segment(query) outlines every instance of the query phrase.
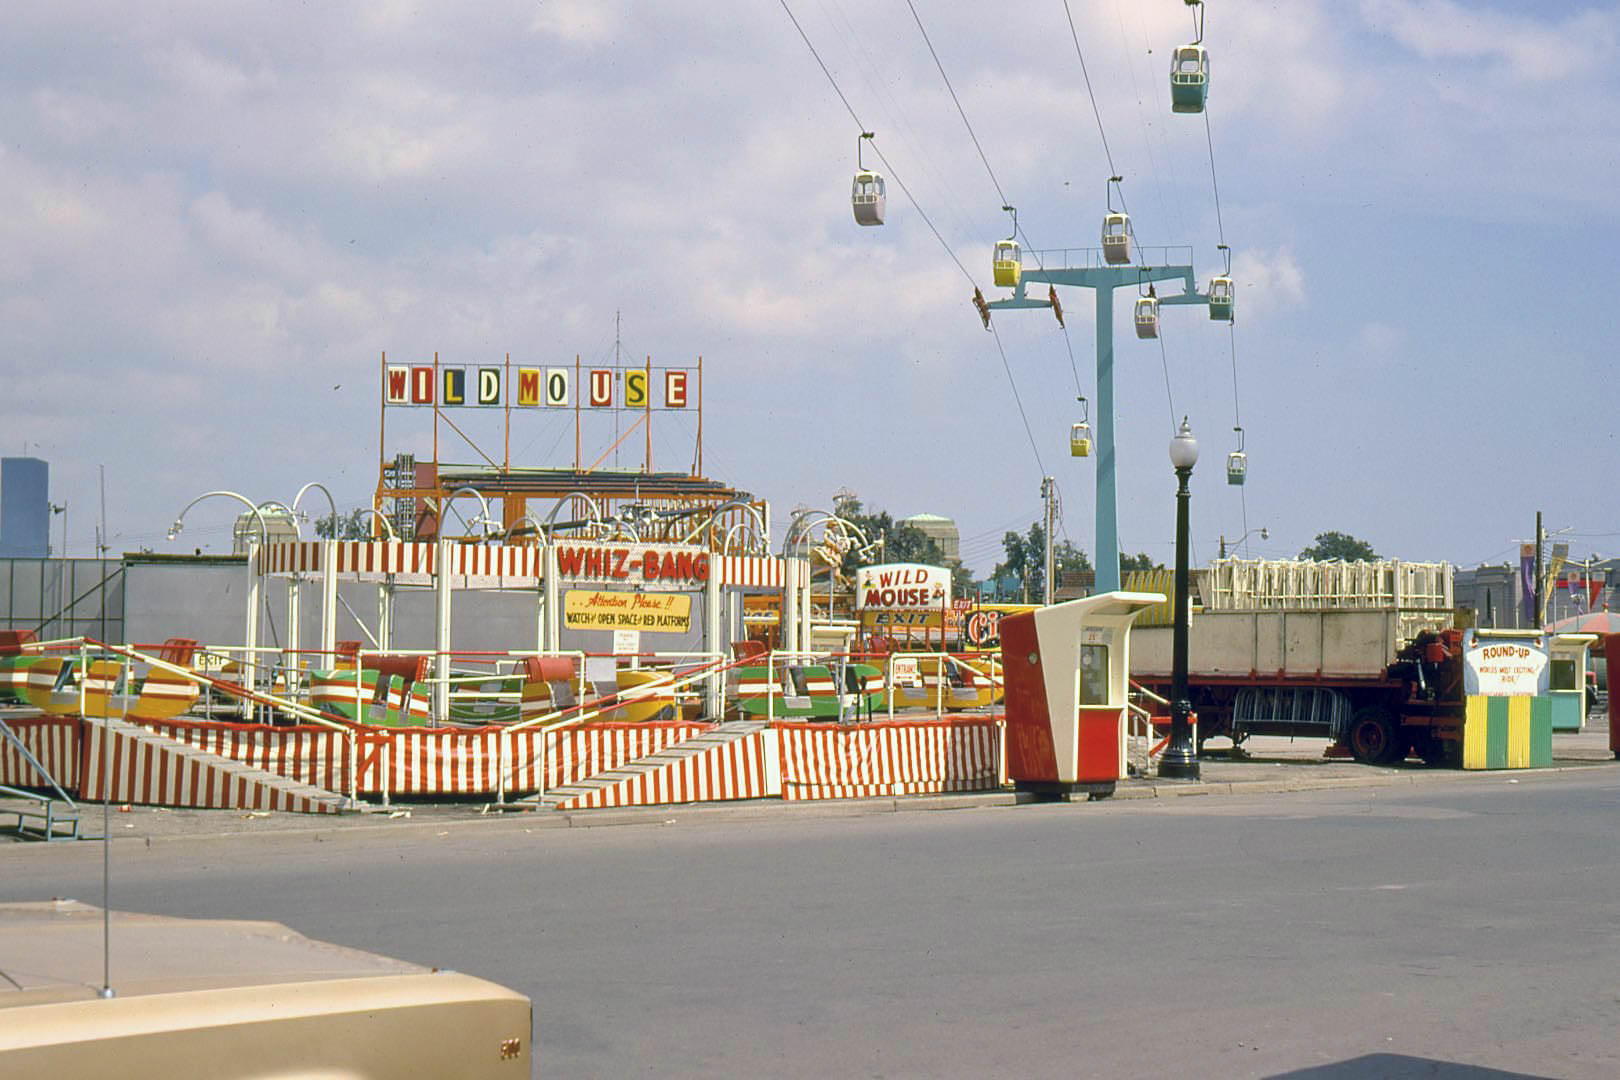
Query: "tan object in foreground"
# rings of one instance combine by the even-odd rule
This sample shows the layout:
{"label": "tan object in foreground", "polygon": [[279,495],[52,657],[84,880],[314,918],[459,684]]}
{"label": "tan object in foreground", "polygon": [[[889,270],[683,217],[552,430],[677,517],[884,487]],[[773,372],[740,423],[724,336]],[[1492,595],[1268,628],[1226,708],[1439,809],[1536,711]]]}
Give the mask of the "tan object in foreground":
{"label": "tan object in foreground", "polygon": [[175,1077],[261,1078],[527,1077],[530,1071],[531,1007],[527,998],[483,979],[428,968],[307,938],[274,922],[184,919],[116,912],[111,917],[113,998],[101,998],[103,922],[101,909],[71,900],[0,905],[0,1076],[117,1076],[122,1080],[171,1080]]}

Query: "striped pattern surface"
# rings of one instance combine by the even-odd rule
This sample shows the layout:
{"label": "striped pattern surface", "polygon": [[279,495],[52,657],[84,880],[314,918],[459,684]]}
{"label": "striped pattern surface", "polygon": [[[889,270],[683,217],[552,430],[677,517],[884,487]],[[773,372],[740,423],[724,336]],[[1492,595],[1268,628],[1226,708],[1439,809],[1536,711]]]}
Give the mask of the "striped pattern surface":
{"label": "striped pattern surface", "polygon": [[203,750],[218,756],[317,787],[335,791],[347,791],[349,787],[348,739],[343,732],[317,726],[273,726],[216,722],[165,721],[142,723],[144,727],[177,742]]}
{"label": "striped pattern surface", "polygon": [[762,729],[739,739],[673,762],[666,766],[557,804],[557,809],[588,809],[764,798],[767,794],[764,759],[766,738],[775,736]]}
{"label": "striped pattern surface", "polygon": [[656,753],[708,729],[709,725],[686,722],[658,722],[636,723],[599,722],[543,731],[528,729],[513,733],[511,790],[527,792],[539,791],[543,753],[546,789],[562,787],[618,767],[627,762]]}
{"label": "striped pattern surface", "polygon": [[1488,696],[1470,695],[1466,701],[1463,732],[1463,769],[1474,770],[1550,767],[1552,763],[1552,701],[1547,695]]}
{"label": "striped pattern surface", "polygon": [[[72,792],[79,783],[81,722],[75,717],[41,717],[8,719],[4,722],[33,757],[51,773],[51,778],[65,790]],[[48,780],[29,764],[11,741],[0,736],[0,785],[28,788],[48,786]]]}
{"label": "striped pattern surface", "polygon": [[868,797],[995,789],[998,770],[996,720],[986,719],[872,723],[847,726],[778,722],[773,729],[780,741],[782,798],[789,800]]}
{"label": "striped pattern surface", "polygon": [[317,813],[337,813],[342,799],[332,793],[214,755],[117,719],[85,719],[83,732],[84,762],[79,789],[81,799],[99,801],[105,797],[118,802],[188,808],[243,809]]}
{"label": "striped pattern surface", "polygon": [[[782,589],[786,583],[786,560],[773,556],[715,556],[713,562],[718,572],[720,584],[730,586],[746,586]],[[796,563],[805,560],[791,560]]]}
{"label": "striped pattern surface", "polygon": [[[437,544],[397,541],[347,541],[336,544],[336,571],[341,574],[354,574],[363,579],[391,574],[424,575],[437,573]],[[451,548],[450,574],[509,579],[514,584],[535,584],[540,580],[542,563],[537,547],[506,545],[457,545]],[[259,560],[260,573],[318,573],[324,569],[324,544],[317,541],[276,542],[261,550]]]}

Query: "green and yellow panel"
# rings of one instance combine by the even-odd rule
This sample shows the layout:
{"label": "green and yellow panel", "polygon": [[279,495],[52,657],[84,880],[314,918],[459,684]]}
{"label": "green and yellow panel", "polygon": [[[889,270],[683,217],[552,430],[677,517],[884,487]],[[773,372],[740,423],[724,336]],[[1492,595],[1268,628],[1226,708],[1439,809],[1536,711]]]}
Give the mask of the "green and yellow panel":
{"label": "green and yellow panel", "polygon": [[1467,698],[1464,717],[1462,762],[1464,770],[1504,769],[1550,767],[1552,763],[1552,700],[1545,695],[1487,696],[1471,695]]}

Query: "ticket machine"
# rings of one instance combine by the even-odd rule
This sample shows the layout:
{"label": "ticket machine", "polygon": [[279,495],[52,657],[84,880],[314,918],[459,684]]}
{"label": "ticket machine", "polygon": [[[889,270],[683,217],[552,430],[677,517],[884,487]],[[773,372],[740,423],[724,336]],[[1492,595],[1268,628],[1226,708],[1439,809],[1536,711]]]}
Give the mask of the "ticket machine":
{"label": "ticket machine", "polygon": [[1008,776],[1018,789],[1056,796],[1084,792],[1096,797],[1109,795],[1126,771],[1129,634],[1137,614],[1166,600],[1162,594],[1116,591],[1002,617],[1000,628],[1005,690]]}

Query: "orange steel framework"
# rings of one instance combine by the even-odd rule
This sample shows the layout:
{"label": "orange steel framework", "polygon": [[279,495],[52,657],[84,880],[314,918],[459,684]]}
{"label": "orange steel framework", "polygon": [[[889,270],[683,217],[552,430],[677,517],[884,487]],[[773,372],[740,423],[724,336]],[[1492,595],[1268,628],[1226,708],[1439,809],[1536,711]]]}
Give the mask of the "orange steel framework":
{"label": "orange steel framework", "polygon": [[[384,516],[400,500],[414,501],[413,531],[416,540],[436,537],[445,509],[456,494],[470,489],[490,504],[499,499],[500,530],[509,544],[534,537],[533,517],[544,522],[562,499],[571,500],[552,522],[554,532],[567,534],[593,527],[586,495],[605,520],[634,516],[637,539],[644,542],[676,542],[704,526],[697,541],[712,549],[737,548],[736,527],[747,528],[755,510],[768,525],[766,502],[702,475],[703,407],[703,359],[697,359],[695,444],[691,472],[654,472],[652,460],[652,404],[650,390],[646,407],[634,409],[616,405],[590,411],[638,414],[635,422],[591,464],[582,464],[584,424],[580,359],[576,354],[573,399],[575,450],[572,469],[513,466],[511,459],[512,356],[505,354],[501,461],[493,459],[441,407],[439,388],[443,385],[439,353],[434,352],[432,459],[412,462],[410,477],[402,477],[387,454],[387,352],[381,353],[378,480],[372,508]],[[599,468],[640,426],[644,435],[644,461],[637,471]],[[482,461],[460,465],[441,461],[440,425],[448,426]],[[373,518],[373,537],[382,526]],[[626,368],[614,367],[615,379]],[[469,534],[457,539],[483,539]]]}

